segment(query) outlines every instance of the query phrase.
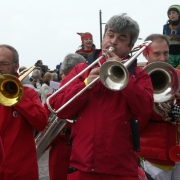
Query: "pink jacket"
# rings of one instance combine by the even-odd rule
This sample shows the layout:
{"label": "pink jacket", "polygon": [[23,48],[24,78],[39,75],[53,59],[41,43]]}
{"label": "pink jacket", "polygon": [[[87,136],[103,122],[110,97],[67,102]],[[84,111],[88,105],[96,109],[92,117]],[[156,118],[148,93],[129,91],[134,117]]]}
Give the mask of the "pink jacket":
{"label": "pink jacket", "polygon": [[38,131],[42,131],[45,127],[47,123],[47,117],[44,109],[40,101],[37,93],[32,88],[24,87],[24,94],[22,100],[17,104],[11,107],[7,107],[0,105],[0,112],[1,116],[0,121],[0,136],[2,139],[2,143],[4,148],[5,156],[4,162],[0,169],[0,179],[5,180],[17,179],[20,180],[39,180],[38,174],[38,170],[36,150],[35,142],[34,141],[33,128]]}
{"label": "pink jacket", "polygon": [[[122,91],[112,91],[106,88],[99,80],[92,89],[88,89],[77,98],[74,101],[58,114],[59,117],[71,119],[74,116],[78,115],[77,122],[73,125],[72,132],[73,141],[72,150],[70,161],[70,166],[75,167],[81,171],[105,173],[110,174],[126,176],[137,176],[137,166],[138,162],[137,158],[137,154],[133,149],[133,144],[131,140],[131,129],[130,118],[140,115],[150,114],[153,108],[153,91],[151,81],[149,77],[145,71],[138,67],[136,67],[136,79],[131,74],[128,85]],[[78,92],[85,87],[84,80],[88,75],[87,71],[79,78],[78,78],[66,88],[62,91],[51,101],[51,105],[56,109],[63,105],[67,100],[71,98]],[[84,69],[87,65],[83,63],[76,66],[66,78],[62,82],[61,86]]]}

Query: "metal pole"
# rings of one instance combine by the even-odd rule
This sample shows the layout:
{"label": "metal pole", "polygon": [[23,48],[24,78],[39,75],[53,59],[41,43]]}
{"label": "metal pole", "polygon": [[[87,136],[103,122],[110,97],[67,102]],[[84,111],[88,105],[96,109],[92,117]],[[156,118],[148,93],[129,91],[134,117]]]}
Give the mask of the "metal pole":
{"label": "metal pole", "polygon": [[101,49],[102,39],[102,24],[101,13],[101,9],[99,12],[100,26],[100,47]]}

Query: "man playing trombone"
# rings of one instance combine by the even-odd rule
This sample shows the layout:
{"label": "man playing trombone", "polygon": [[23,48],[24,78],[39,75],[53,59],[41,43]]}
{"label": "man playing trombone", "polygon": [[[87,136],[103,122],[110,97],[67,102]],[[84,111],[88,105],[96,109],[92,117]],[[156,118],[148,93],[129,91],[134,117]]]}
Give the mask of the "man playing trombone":
{"label": "man playing trombone", "polygon": [[[113,87],[106,88],[100,80],[93,81],[100,76],[101,65],[103,66],[106,61],[109,62],[113,61],[119,62],[123,59],[127,59],[129,54],[137,39],[139,34],[139,27],[136,21],[135,21],[125,14],[112,16],[109,21],[106,23],[104,37],[102,43],[102,50],[98,55],[100,58],[99,63],[96,63],[92,68],[91,65],[97,60],[91,58],[92,62],[89,69],[62,90],[53,98],[49,101],[53,108],[57,109],[63,105],[70,99],[74,97],[78,92],[85,88],[88,88],[83,92],[62,110],[58,114],[59,118],[71,119],[77,117],[75,124],[73,126],[71,135],[72,141],[72,150],[70,160],[70,166],[68,170],[68,180],[78,180],[82,179],[91,180],[111,180],[109,179],[118,180],[138,180],[138,165],[137,154],[134,150],[131,132],[131,120],[141,115],[150,114],[153,108],[153,90],[150,78],[147,73],[136,65],[136,60],[128,67],[127,74],[125,74],[125,80],[127,77],[127,86],[122,89],[113,91]],[[63,81],[61,87],[74,77],[83,71],[87,67],[87,63],[81,63],[75,67]],[[111,46],[115,51],[108,50]],[[101,54],[106,53],[106,58]],[[117,68],[119,73],[121,68]],[[107,82],[111,78],[107,78]]]}

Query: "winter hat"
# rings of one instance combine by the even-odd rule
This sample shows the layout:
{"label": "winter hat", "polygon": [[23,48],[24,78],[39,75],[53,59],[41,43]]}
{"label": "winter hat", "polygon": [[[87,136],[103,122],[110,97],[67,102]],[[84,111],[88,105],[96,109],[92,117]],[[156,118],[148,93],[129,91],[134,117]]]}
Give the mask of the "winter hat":
{"label": "winter hat", "polygon": [[93,37],[91,33],[87,32],[83,33],[76,33],[81,36],[81,40],[82,42],[87,38],[92,38]]}
{"label": "winter hat", "polygon": [[171,5],[168,10],[167,13],[168,16],[170,11],[174,11],[178,13],[179,15],[180,13],[180,5]]}

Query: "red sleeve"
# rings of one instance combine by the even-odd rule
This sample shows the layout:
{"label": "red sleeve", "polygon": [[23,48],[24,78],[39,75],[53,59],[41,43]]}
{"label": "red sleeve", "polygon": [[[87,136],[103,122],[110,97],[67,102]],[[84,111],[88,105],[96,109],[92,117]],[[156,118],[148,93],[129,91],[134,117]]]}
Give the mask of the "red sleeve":
{"label": "red sleeve", "polygon": [[0,167],[3,163],[4,159],[4,151],[1,139],[0,137]]}
{"label": "red sleeve", "polygon": [[17,110],[32,126],[32,127],[38,131],[41,131],[46,127],[48,119],[44,108],[42,105],[37,93],[34,89],[26,87],[24,87],[24,94],[22,100],[17,104],[12,107]]}
{"label": "red sleeve", "polygon": [[144,116],[138,117],[139,125],[139,129],[140,131],[144,129],[150,119],[156,121],[164,121],[161,116],[156,113],[157,112],[152,111],[152,113]]}
{"label": "red sleeve", "polygon": [[147,115],[152,113],[154,104],[153,95],[153,89],[150,77],[149,76],[144,70],[138,67],[137,66],[136,73],[136,77],[133,77],[131,74],[130,76],[128,84],[122,91],[123,95],[125,96],[127,101],[128,101],[128,105],[129,105],[132,112],[136,117],[139,116],[147,116]]}

